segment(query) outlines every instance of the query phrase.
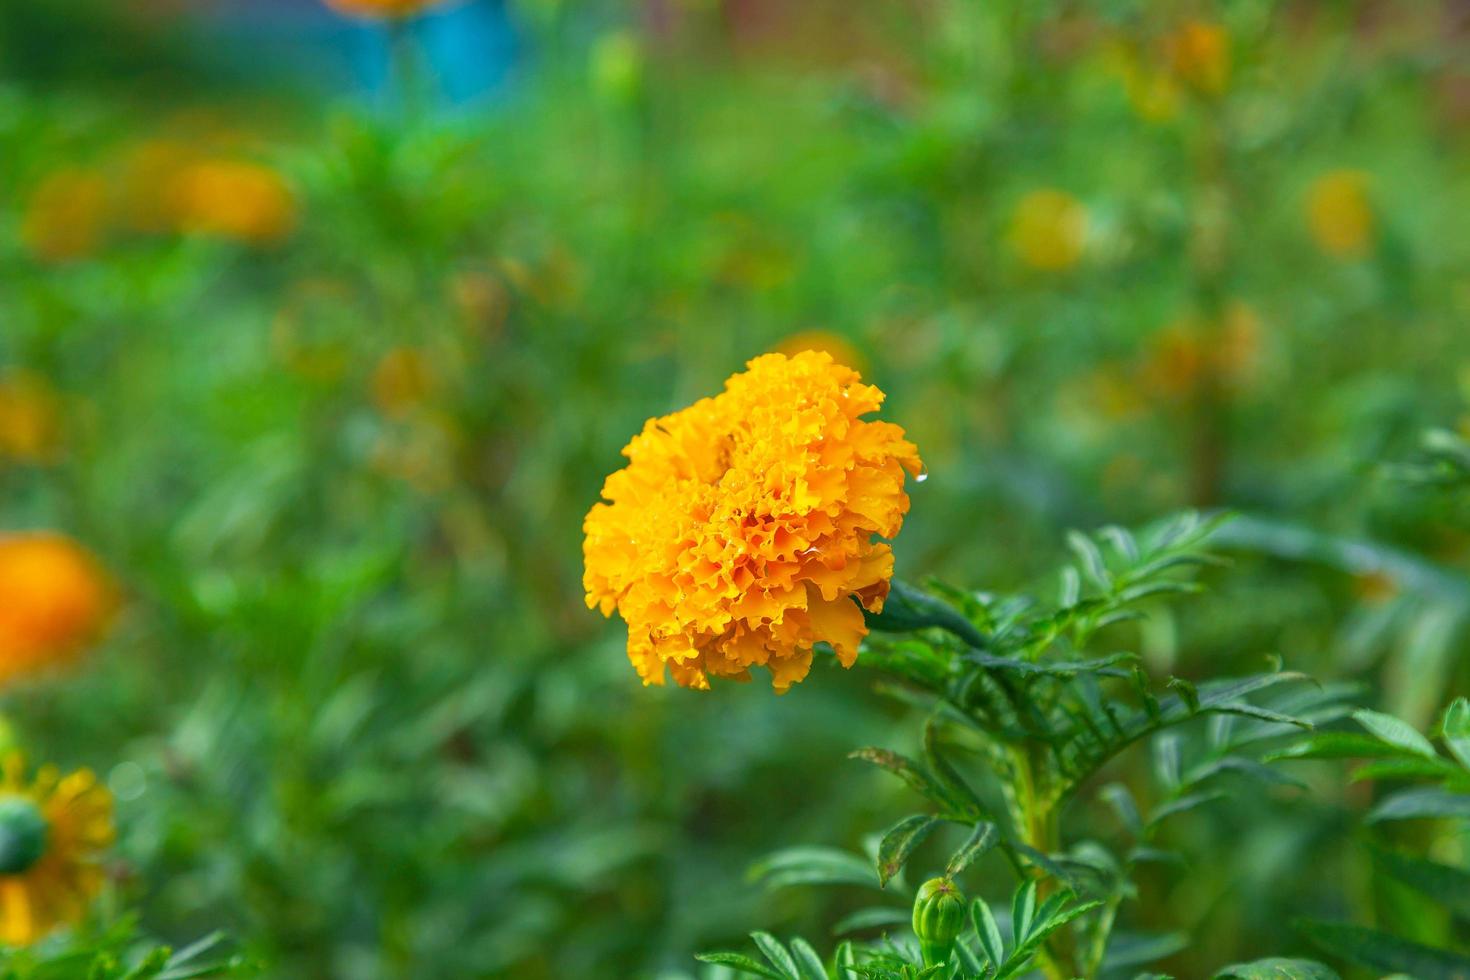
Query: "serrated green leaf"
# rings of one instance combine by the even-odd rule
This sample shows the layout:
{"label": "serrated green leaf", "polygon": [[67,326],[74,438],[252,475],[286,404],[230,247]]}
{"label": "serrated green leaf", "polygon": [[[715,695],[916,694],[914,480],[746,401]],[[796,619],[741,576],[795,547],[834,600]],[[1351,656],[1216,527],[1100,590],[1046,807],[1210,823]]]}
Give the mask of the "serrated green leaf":
{"label": "serrated green leaf", "polygon": [[1147,825],[1150,829],[1156,826],[1164,820],[1171,816],[1183,813],[1227,796],[1224,791],[1205,791],[1190,794],[1163,803],[1152,812]]}
{"label": "serrated green leaf", "polygon": [[940,787],[949,803],[946,811],[967,821],[979,820],[984,815],[984,807],[979,798],[944,756],[939,741],[939,726],[937,718],[932,717],[924,724],[923,747],[925,762],[934,781]]}
{"label": "serrated green leaf", "polygon": [[803,980],[828,980],[826,969],[821,958],[806,940],[800,937],[793,937],[789,944],[790,949],[796,961]]}
{"label": "serrated green leaf", "polygon": [[1081,569],[1092,582],[1102,590],[1111,590],[1113,581],[1102,554],[1092,539],[1076,530],[1067,532],[1067,543],[1078,557]]}
{"label": "serrated green leaf", "polygon": [[1229,966],[1214,975],[1215,980],[1298,980],[1340,980],[1337,973],[1321,963],[1309,960],[1280,958],[1271,958]]}
{"label": "serrated green leaf", "polygon": [[794,959],[782,944],[772,934],[762,931],[756,931],[749,934],[771,965],[791,980],[800,980],[800,975]]}
{"label": "serrated green leaf", "polygon": [[732,952],[697,953],[695,959],[701,962],[728,967],[749,974],[773,980],[790,980],[781,974],[774,971],[750,957],[743,954]]}
{"label": "serrated green leaf", "polygon": [[946,868],[946,877],[955,877],[976,860],[990,850],[999,840],[999,830],[994,824],[983,822],[977,824],[967,839],[950,859]]}
{"label": "serrated green leaf", "polygon": [[1404,754],[1403,749],[1364,734],[1344,732],[1313,732],[1298,739],[1288,746],[1264,756],[1262,761],[1271,762],[1292,759],[1331,759],[1384,757]]}
{"label": "serrated green leaf", "polygon": [[999,968],[1004,962],[1004,951],[1000,930],[988,905],[981,899],[976,898],[971,904],[971,916],[981,951],[993,967]]}
{"label": "serrated green leaf", "polygon": [[901,820],[884,835],[878,848],[877,868],[880,885],[886,886],[887,882],[900,872],[915,849],[942,822],[940,818],[924,814],[916,814]]}
{"label": "serrated green leaf", "polygon": [[1417,756],[1404,756],[1367,762],[1353,770],[1351,777],[1352,781],[1439,778],[1458,775],[1459,771],[1450,763],[1441,759],[1429,759]]}
{"label": "serrated green leaf", "polygon": [[1306,730],[1311,730],[1315,728],[1314,724],[1310,721],[1245,702],[1225,702],[1227,703],[1210,705],[1202,709],[1214,713],[1226,713],[1278,724],[1289,725]]}
{"label": "serrated green leaf", "polygon": [[1303,920],[1296,924],[1298,929],[1323,950],[1370,969],[1396,971],[1409,974],[1419,980],[1461,980],[1470,975],[1470,958],[1447,950],[1439,949],[1366,928],[1347,924]]}
{"label": "serrated green leaf", "polygon": [[1419,732],[1405,722],[1391,715],[1365,709],[1360,709],[1353,712],[1352,717],[1372,735],[1382,741],[1409,752],[1428,758],[1436,758],[1437,754],[1432,744]]}
{"label": "serrated green leaf", "polygon": [[1426,787],[1401,791],[1382,801],[1366,817],[1367,822],[1372,823],[1393,820],[1428,818],[1470,818],[1470,795],[1452,793],[1436,787]]}
{"label": "serrated green leaf", "polygon": [[1459,697],[1446,710],[1441,726],[1442,736],[1448,749],[1462,767],[1470,771],[1470,700],[1464,697]]}
{"label": "serrated green leaf", "polygon": [[890,750],[868,747],[852,752],[848,757],[871,763],[897,775],[916,791],[948,812],[953,805],[943,787],[924,769],[912,760]]}
{"label": "serrated green leaf", "polygon": [[1027,880],[1017,890],[1013,898],[1012,909],[1012,933],[1014,946],[1018,947],[1029,938],[1036,912],[1037,884],[1035,880]]}

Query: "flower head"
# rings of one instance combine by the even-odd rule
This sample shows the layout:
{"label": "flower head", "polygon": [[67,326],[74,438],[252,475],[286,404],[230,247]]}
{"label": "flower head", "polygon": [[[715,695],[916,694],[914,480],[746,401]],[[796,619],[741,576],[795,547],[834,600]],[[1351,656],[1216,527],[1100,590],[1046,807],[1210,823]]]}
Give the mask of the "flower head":
{"label": "flower head", "polygon": [[1175,75],[1198,92],[1207,96],[1217,96],[1223,93],[1228,85],[1231,67],[1231,53],[1230,36],[1221,24],[1191,19],[1163,40],[1168,61]]}
{"label": "flower head", "polygon": [[1061,271],[1073,267],[1083,254],[1088,228],[1087,208],[1078,199],[1063,191],[1048,188],[1031,191],[1020,200],[1013,215],[1010,230],[1010,242],[1018,257],[1030,268],[1048,271]]}
{"label": "flower head", "polygon": [[115,838],[111,796],[90,771],[82,770],[63,776],[54,766],[45,766],[29,779],[21,755],[11,752],[0,766],[0,941],[11,946],[32,944],[59,926],[80,920],[105,879],[99,858]]}
{"label": "flower head", "polygon": [[270,168],[258,164],[233,160],[209,160],[184,169],[179,176],[176,202],[181,226],[185,231],[260,245],[273,244],[287,237],[296,226],[296,206],[294,197],[280,175]]}
{"label": "flower head", "polygon": [[72,167],[59,170],[46,177],[34,191],[27,205],[21,226],[21,236],[28,248],[37,258],[51,262],[61,262],[85,258],[95,252],[105,236],[109,204],[108,185],[102,174],[94,169]]}
{"label": "flower head", "polygon": [[102,631],[115,606],[114,592],[102,570],[91,555],[70,539],[52,532],[0,534],[0,684],[73,658]]}
{"label": "flower head", "polygon": [[872,539],[894,537],[908,508],[903,471],[918,474],[922,466],[915,447],[896,424],[861,419],[879,408],[884,394],[821,351],[787,356],[777,353],[760,356],[726,382],[724,392],[671,415],[651,420],[623,451],[630,463],[609,477],[584,523],[585,584],[588,606],[621,613],[629,628],[628,655],[646,684],[662,684],[666,667],[681,686],[707,689],[710,676],[747,680],[751,666],[767,666],[780,692],[807,675],[815,642],[829,642],[843,666],[851,666],[866,628],[860,607],[879,612],[887,595],[893,560],[889,546]]}
{"label": "flower head", "polygon": [[1331,256],[1347,259],[1361,257],[1369,251],[1374,239],[1375,219],[1369,196],[1367,175],[1360,171],[1350,170],[1337,170],[1322,175],[1310,187],[1307,198],[1307,219],[1312,236],[1321,250]]}

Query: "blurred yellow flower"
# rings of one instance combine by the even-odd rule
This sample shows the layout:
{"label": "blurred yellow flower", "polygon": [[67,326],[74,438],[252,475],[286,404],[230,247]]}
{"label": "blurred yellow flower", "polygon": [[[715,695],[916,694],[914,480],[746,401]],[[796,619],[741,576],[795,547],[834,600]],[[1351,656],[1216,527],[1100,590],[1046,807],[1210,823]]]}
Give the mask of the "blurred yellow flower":
{"label": "blurred yellow flower", "polygon": [[58,927],[80,921],[104,882],[103,853],[115,840],[111,795],[86,768],[64,776],[53,766],[44,766],[30,779],[21,755],[11,752],[0,766],[0,942],[14,947],[33,944]]}
{"label": "blurred yellow flower", "polygon": [[12,372],[0,377],[0,462],[7,459],[30,463],[51,463],[58,457],[61,445],[60,400],[52,387],[43,377],[27,372]]}
{"label": "blurred yellow flower", "polygon": [[390,19],[410,17],[430,8],[441,4],[445,0],[325,0],[328,7],[343,15],[360,18],[375,19]]}
{"label": "blurred yellow flower", "polygon": [[1197,390],[1206,379],[1219,384],[1239,387],[1248,383],[1258,374],[1263,344],[1263,333],[1260,318],[1252,306],[1240,300],[1229,303],[1215,325],[1194,315],[1181,318],[1154,335],[1141,371],[1143,387],[1165,396],[1181,396]]}
{"label": "blurred yellow flower", "polygon": [[1320,176],[1310,187],[1307,197],[1307,219],[1313,239],[1325,253],[1338,258],[1355,258],[1365,255],[1373,242],[1375,233],[1375,217],[1369,197],[1367,175],[1357,170],[1335,170]]}
{"label": "blurred yellow flower", "polygon": [[866,369],[866,360],[858,349],[846,338],[834,332],[822,330],[809,330],[793,334],[784,339],[773,348],[774,352],[794,356],[804,351],[816,351],[828,353],[836,363],[853,369],[861,373]]}
{"label": "blurred yellow flower", "polygon": [[29,200],[21,225],[21,237],[26,246],[36,257],[48,261],[58,262],[83,258],[95,252],[105,233],[109,202],[107,181],[98,171],[85,168],[67,168],[52,173],[39,184]]}
{"label": "blurred yellow flower", "polygon": [[251,244],[266,245],[278,242],[290,234],[296,225],[295,199],[281,176],[270,168],[250,162],[218,159],[198,163],[183,170],[179,177],[176,200],[183,231],[231,239]]}
{"label": "blurred yellow flower", "polygon": [[1027,265],[1037,270],[1059,271],[1069,269],[1079,261],[1084,249],[1088,226],[1088,215],[1085,206],[1071,194],[1055,189],[1038,189],[1028,193],[1019,202],[1013,215],[1010,230],[1010,242],[1018,257]]}
{"label": "blurred yellow flower", "polygon": [[200,153],[184,141],[168,139],[146,139],[128,148],[120,164],[119,218],[134,231],[157,234],[177,230],[182,218],[184,176],[199,162]]}
{"label": "blurred yellow flower", "polygon": [[391,417],[401,417],[424,404],[435,387],[435,377],[425,351],[410,347],[396,347],[381,357],[372,374],[371,387],[373,402],[382,414]]}
{"label": "blurred yellow flower", "polygon": [[0,534],[0,684],[72,660],[103,631],[117,604],[112,585],[96,560],[73,540],[50,531]]}
{"label": "blurred yellow flower", "polygon": [[663,684],[666,667],[681,686],[708,689],[710,676],[748,680],[751,666],[766,666],[779,693],[806,676],[815,642],[829,642],[843,666],[851,666],[867,630],[861,608],[880,610],[887,595],[894,560],[889,546],[872,539],[895,537],[908,510],[904,471],[918,475],[922,466],[915,447],[896,424],[861,419],[880,407],[884,395],[824,352],[806,352],[795,355],[765,354],[726,381],[724,392],[663,418],[651,419],[623,451],[630,464],[610,476],[583,524],[586,602],[609,616],[617,610],[629,627],[628,655],[645,684]]}
{"label": "blurred yellow flower", "polygon": [[1231,67],[1230,37],[1224,27],[1218,23],[1196,20],[1192,20],[1183,24],[1164,39],[1164,47],[1168,63],[1177,78],[1204,95],[1215,96],[1223,94],[1229,82]]}

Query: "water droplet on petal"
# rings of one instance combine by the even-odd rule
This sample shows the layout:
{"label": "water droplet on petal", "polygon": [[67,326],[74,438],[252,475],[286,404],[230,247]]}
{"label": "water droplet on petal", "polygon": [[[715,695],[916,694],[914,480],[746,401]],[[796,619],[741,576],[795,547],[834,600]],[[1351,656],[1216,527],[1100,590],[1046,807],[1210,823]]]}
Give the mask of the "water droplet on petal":
{"label": "water droplet on petal", "polygon": [[926,481],[929,475],[926,470],[926,472],[922,472],[915,477],[915,482],[921,483]]}

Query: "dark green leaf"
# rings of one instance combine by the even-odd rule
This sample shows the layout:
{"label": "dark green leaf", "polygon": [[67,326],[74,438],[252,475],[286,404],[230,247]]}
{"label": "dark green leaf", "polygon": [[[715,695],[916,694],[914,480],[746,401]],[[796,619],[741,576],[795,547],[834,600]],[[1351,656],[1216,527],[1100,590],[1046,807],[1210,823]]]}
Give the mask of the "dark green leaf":
{"label": "dark green leaf", "polygon": [[1314,943],[1325,951],[1367,968],[1407,973],[1419,980],[1464,980],[1470,976],[1470,958],[1362,927],[1346,924],[1306,920],[1297,922],[1297,928]]}
{"label": "dark green leaf", "polygon": [[1373,852],[1378,865],[1394,877],[1421,892],[1463,918],[1470,919],[1470,870],[1435,862],[1410,854],[1374,847]]}
{"label": "dark green leaf", "polygon": [[745,955],[733,952],[697,953],[696,959],[705,963],[724,966],[749,974],[773,980],[790,980],[781,974]]}
{"label": "dark green leaf", "polygon": [[750,934],[757,946],[772,966],[792,980],[800,980],[800,975],[794,959],[781,943],[772,934],[762,931],[755,931]]}
{"label": "dark green leaf", "polygon": [[999,841],[999,831],[995,825],[987,822],[977,824],[965,842],[952,856],[946,868],[946,876],[953,877],[959,874],[972,863],[991,849]]}
{"label": "dark green leaf", "polygon": [[1428,787],[1401,791],[1389,797],[1376,806],[1367,816],[1367,822],[1372,823],[1384,821],[1423,818],[1470,818],[1470,795],[1452,793],[1436,787]]}
{"label": "dark green leaf", "polygon": [[920,814],[905,818],[891,828],[883,837],[878,848],[877,868],[880,885],[884,885],[900,872],[917,846],[942,822],[940,818],[929,815]]}
{"label": "dark green leaf", "polygon": [[1338,973],[1315,961],[1297,959],[1271,958],[1229,966],[1215,974],[1215,980],[1230,978],[1234,980],[1339,980]]}

